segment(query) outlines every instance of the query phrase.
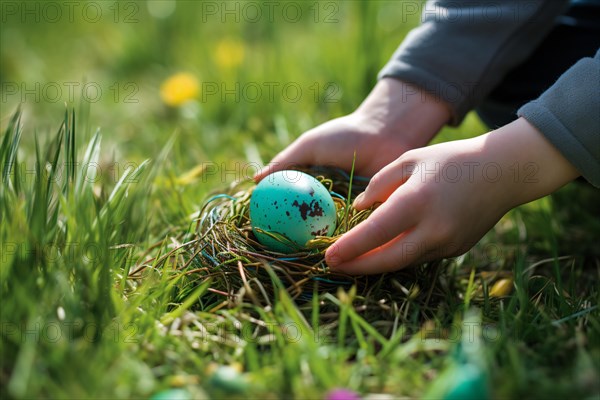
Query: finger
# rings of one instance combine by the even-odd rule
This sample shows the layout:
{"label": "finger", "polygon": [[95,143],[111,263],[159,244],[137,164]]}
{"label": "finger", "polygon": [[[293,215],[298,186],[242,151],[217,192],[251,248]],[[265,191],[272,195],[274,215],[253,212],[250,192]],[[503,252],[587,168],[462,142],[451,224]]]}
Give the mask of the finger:
{"label": "finger", "polygon": [[430,252],[426,242],[425,230],[418,227],[375,249],[352,260],[343,263],[331,268],[333,270],[338,271],[352,275],[369,274],[376,274],[400,270],[423,260]]}
{"label": "finger", "polygon": [[368,218],[346,233],[327,249],[325,257],[327,264],[333,267],[339,264],[349,261],[391,241],[403,232],[415,226],[418,221],[418,207],[414,190],[411,186],[401,187],[384,203],[371,214]]}
{"label": "finger", "polygon": [[406,182],[410,177],[415,167],[415,163],[405,161],[399,158],[382,169],[372,177],[365,191],[358,196],[353,203],[353,207],[360,210],[367,208],[376,203],[382,203],[386,201],[398,187]]}
{"label": "finger", "polygon": [[302,142],[298,141],[293,143],[274,157],[266,166],[262,168],[255,174],[253,179],[258,183],[265,177],[272,173],[283,170],[302,165],[308,165],[312,163],[312,157],[307,145]]}

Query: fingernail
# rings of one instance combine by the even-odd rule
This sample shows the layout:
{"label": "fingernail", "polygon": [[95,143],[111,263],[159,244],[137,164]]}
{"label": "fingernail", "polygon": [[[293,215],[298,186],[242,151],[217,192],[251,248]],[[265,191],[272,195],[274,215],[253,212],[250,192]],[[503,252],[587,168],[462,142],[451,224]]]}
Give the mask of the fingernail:
{"label": "fingernail", "polygon": [[340,269],[338,268],[342,262],[342,260],[335,258],[332,260],[326,260],[327,266],[328,266],[330,271],[337,271]]}
{"label": "fingernail", "polygon": [[334,268],[339,265],[342,261],[341,257],[337,254],[338,250],[336,246],[334,244],[333,246],[329,248],[325,255],[325,260],[327,264],[330,268]]}
{"label": "fingernail", "polygon": [[269,167],[268,165],[260,169],[254,174],[253,179],[256,183],[257,182],[265,176],[265,172]]}
{"label": "fingernail", "polygon": [[356,208],[363,200],[365,196],[365,193],[363,192],[356,197],[353,203],[353,207]]}
{"label": "fingernail", "polygon": [[333,256],[334,257],[327,258],[326,261],[327,264],[330,269],[335,270],[337,266],[341,264],[341,260],[339,257]]}

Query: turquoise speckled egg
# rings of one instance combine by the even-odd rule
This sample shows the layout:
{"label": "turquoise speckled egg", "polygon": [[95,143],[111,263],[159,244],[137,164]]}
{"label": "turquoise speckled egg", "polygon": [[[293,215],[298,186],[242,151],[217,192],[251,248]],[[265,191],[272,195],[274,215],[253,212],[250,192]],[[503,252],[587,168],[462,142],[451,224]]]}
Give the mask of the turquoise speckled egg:
{"label": "turquoise speckled egg", "polygon": [[[292,253],[305,247],[306,242],[318,236],[331,236],[335,230],[337,217],[335,204],[328,190],[317,179],[303,172],[291,170],[285,170],[276,172],[267,176],[257,185],[252,194],[250,204],[250,216],[252,229],[259,242],[272,250],[284,253]],[[280,242],[259,230],[285,236],[298,247]]]}
{"label": "turquoise speckled egg", "polygon": [[449,388],[449,389],[443,398],[445,400],[488,400],[490,397],[488,389],[487,375],[473,364],[466,364],[457,368],[456,369],[452,377],[452,383]]}
{"label": "turquoise speckled egg", "polygon": [[244,377],[235,368],[228,366],[219,366],[209,379],[208,382],[212,387],[222,392],[231,393],[244,393],[248,388],[248,383]]}
{"label": "turquoise speckled egg", "polygon": [[192,395],[185,390],[181,389],[168,389],[170,390],[165,390],[157,393],[151,396],[149,400],[192,400]]}

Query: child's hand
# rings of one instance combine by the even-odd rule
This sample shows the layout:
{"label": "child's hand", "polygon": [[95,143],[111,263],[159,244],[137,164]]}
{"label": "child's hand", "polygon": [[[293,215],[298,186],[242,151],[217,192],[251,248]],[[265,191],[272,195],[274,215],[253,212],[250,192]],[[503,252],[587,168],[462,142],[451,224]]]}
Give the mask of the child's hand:
{"label": "child's hand", "polygon": [[532,126],[522,118],[498,130],[472,139],[440,144],[407,152],[374,176],[363,194],[356,199],[354,206],[361,210],[377,203],[383,203],[363,222],[344,235],[326,251],[326,262],[333,269],[352,274],[370,274],[397,270],[415,263],[464,253],[478,242],[481,237],[511,208],[550,193],[577,176],[579,172]]}
{"label": "child's hand", "polygon": [[408,150],[426,145],[449,118],[449,111],[445,104],[435,100],[429,95],[398,80],[387,78],[380,81],[360,107],[352,114],[329,121],[305,133],[287,148],[276,156],[269,165],[256,174],[255,180],[259,181],[268,174],[291,166],[308,165],[335,166],[349,171],[352,167],[353,157],[356,151],[355,173],[365,176],[371,176]]}

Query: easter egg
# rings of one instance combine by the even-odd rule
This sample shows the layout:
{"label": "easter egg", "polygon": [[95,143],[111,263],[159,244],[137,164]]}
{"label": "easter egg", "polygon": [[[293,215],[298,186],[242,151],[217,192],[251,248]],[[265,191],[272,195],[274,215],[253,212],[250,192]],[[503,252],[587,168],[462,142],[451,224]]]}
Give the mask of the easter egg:
{"label": "easter egg", "polygon": [[490,398],[487,383],[487,378],[484,372],[483,372],[473,364],[466,364],[459,367],[454,371],[454,375],[452,379],[453,383],[450,385],[449,389],[443,398],[445,400],[457,400],[461,399],[465,400],[486,400]]}
{"label": "easter egg", "polygon": [[[327,188],[315,178],[303,172],[291,170],[285,170],[273,173],[264,178],[255,188],[251,196],[250,205],[250,218],[253,232],[259,242],[271,250],[284,253],[291,253],[305,248],[306,242],[318,236],[331,236],[335,230],[337,218],[335,204]],[[270,235],[286,237],[291,243],[279,241]]]}
{"label": "easter egg", "polygon": [[157,393],[150,397],[150,400],[190,400],[193,398],[191,394],[185,390],[181,389],[168,389],[170,390],[165,390]]}
{"label": "easter egg", "polygon": [[501,297],[509,295],[513,289],[513,282],[514,282],[512,278],[505,278],[497,281],[492,287],[489,292],[489,297]]}
{"label": "easter egg", "polygon": [[242,393],[246,391],[248,387],[248,384],[245,378],[234,368],[230,366],[220,366],[213,372],[208,381],[209,385],[217,390],[228,393]]}
{"label": "easter egg", "polygon": [[324,398],[327,400],[360,400],[360,396],[356,393],[355,392],[348,389],[340,388],[336,389],[334,389],[327,393],[326,397]]}

